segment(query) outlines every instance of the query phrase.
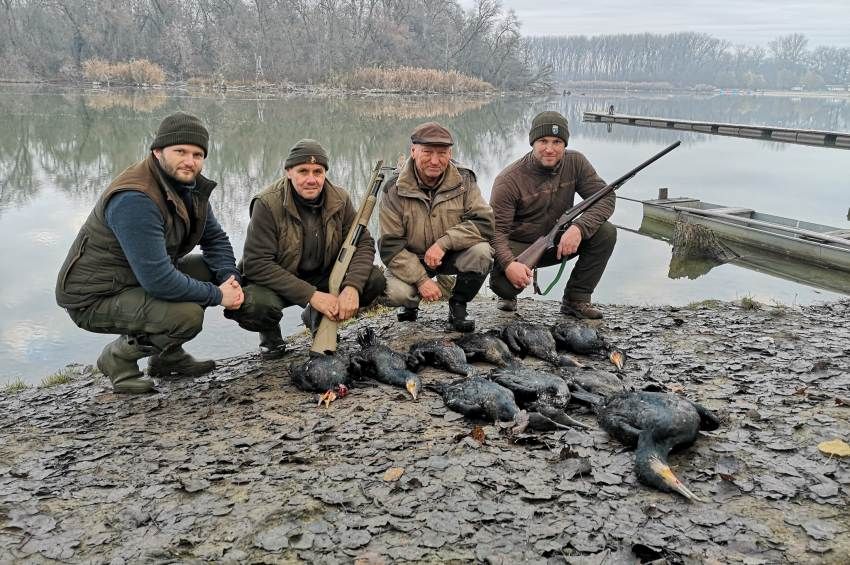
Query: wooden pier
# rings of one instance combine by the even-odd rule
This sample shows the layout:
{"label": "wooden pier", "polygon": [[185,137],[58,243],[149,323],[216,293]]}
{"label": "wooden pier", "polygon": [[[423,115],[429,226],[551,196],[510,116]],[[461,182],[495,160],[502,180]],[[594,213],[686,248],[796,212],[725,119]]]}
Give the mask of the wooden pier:
{"label": "wooden pier", "polygon": [[590,122],[613,123],[635,126],[682,130],[721,135],[818,146],[843,149],[850,149],[850,133],[800,129],[769,126],[710,122],[618,114],[613,114],[602,112],[584,112],[583,121]]}

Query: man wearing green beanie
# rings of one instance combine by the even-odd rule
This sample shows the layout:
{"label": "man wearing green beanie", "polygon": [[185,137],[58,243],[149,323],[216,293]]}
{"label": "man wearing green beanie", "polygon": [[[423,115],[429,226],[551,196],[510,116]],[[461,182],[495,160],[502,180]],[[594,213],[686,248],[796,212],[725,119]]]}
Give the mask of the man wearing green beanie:
{"label": "man wearing green beanie", "polygon": [[334,321],[343,321],[355,315],[359,307],[371,304],[384,290],[385,280],[382,271],[373,265],[375,246],[372,236],[366,230],[361,236],[342,284],[339,297],[329,293],[329,278],[344,239],[355,219],[356,211],[347,192],[326,178],[329,160],[325,149],[314,139],[302,139],[292,147],[284,165],[285,175],[251,200],[250,214],[241,267],[245,278],[245,301],[241,308],[225,312],[225,316],[236,321],[246,330],[259,332],[261,357],[273,360],[284,355],[287,349],[279,325],[284,308],[294,305],[303,306],[302,321],[314,333],[323,315]]}
{"label": "man wearing green beanie", "polygon": [[[213,213],[208,198],[217,184],[200,174],[209,148],[209,134],[197,117],[179,111],[162,120],[146,158],[123,171],[104,191],[76,238],[59,273],[56,288],[56,300],[81,329],[120,336],[104,348],[96,363],[118,393],[142,393],[154,391],[154,382],[139,370],[138,359],[149,357],[148,377],[197,376],[213,370],[215,362],[195,360],[182,346],[201,332],[205,307],[221,305],[225,308],[238,308],[244,298],[230,241]],[[202,254],[189,254],[199,244]]]}
{"label": "man wearing green beanie", "polygon": [[[584,199],[606,186],[585,156],[576,151],[566,149],[569,138],[567,119],[558,112],[544,111],[534,117],[529,134],[530,152],[504,169],[493,182],[490,203],[495,213],[495,234],[492,242],[496,260],[490,278],[490,287],[501,298],[498,308],[508,311],[516,311],[516,296],[532,282],[532,269],[515,260],[517,256],[552,228],[563,213],[573,205],[576,193]],[[546,252],[538,266],[545,267],[578,257],[565,288],[560,312],[579,318],[602,319],[602,312],[591,304],[591,296],[603,273],[616,242],[616,229],[608,220],[614,211],[615,197],[613,192],[596,203],[575,220],[555,243],[555,247]]]}

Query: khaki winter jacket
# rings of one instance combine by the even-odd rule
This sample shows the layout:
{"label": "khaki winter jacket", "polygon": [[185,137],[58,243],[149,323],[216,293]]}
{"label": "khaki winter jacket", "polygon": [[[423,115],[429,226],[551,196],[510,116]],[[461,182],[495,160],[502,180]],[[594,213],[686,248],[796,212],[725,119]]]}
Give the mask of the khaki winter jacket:
{"label": "khaki winter jacket", "polygon": [[[541,167],[530,152],[504,169],[494,181],[490,202],[495,215],[495,234],[491,243],[494,249],[495,259],[504,270],[515,258],[507,241],[531,243],[552,229],[559,217],[574,204],[576,193],[585,199],[606,186],[586,157],[577,151],[565,150],[564,156],[558,165],[552,169]],[[592,237],[603,223],[613,214],[616,199],[613,191],[579,216],[573,223],[580,229],[583,240]]]}
{"label": "khaki winter jacket", "polygon": [[[302,222],[293,197],[293,187],[288,179],[282,178],[252,199],[250,211],[251,219],[248,226],[242,261],[242,271],[250,282],[269,288],[288,301],[305,307],[317,288],[296,276],[301,258],[304,234]],[[348,193],[326,180],[323,188],[324,204],[321,214],[325,230],[324,268],[329,276],[345,237],[357,215]],[[375,242],[367,230],[363,231],[341,287],[352,286],[361,294],[372,269],[375,252]]]}
{"label": "khaki winter jacket", "polygon": [[409,284],[416,284],[428,278],[422,259],[430,246],[436,243],[447,252],[462,251],[482,242],[486,242],[492,237],[494,226],[493,211],[482,196],[473,171],[450,162],[442,181],[433,194],[433,200],[420,186],[415,171],[415,162],[409,157],[397,177],[388,182],[381,202],[379,218],[381,235],[379,243],[381,259],[395,277]]}

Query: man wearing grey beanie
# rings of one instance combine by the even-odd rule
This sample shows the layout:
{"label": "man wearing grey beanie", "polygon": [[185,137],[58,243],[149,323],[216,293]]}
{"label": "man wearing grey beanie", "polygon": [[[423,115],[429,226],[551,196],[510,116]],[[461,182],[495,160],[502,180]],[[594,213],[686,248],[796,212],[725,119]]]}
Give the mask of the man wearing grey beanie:
{"label": "man wearing grey beanie", "polygon": [[[532,270],[515,258],[536,240],[552,229],[560,216],[573,205],[576,193],[584,199],[606,186],[585,156],[576,151],[566,149],[569,138],[568,122],[559,112],[545,111],[534,117],[529,133],[530,152],[504,169],[494,181],[490,202],[495,215],[495,234],[492,241],[496,260],[490,276],[490,287],[501,298],[498,307],[506,311],[515,311],[517,306],[516,296],[532,282]],[[565,288],[560,312],[579,318],[602,319],[602,312],[591,304],[591,296],[603,273],[616,242],[616,229],[608,220],[614,211],[615,197],[613,192],[596,203],[575,220],[555,242],[555,246],[544,254],[538,266],[548,266],[578,257]]]}
{"label": "man wearing grey beanie", "polygon": [[[55,298],[78,326],[91,332],[120,335],[104,348],[96,363],[100,371],[111,380],[114,392],[134,394],[154,391],[154,382],[139,370],[138,360],[149,356],[148,377],[197,376],[213,370],[216,364],[210,360],[197,360],[183,349],[183,344],[196,336],[202,328],[205,307],[238,308],[243,299],[239,273],[229,239],[213,213],[209,200],[216,183],[200,174],[208,151],[209,134],[198,118],[181,111],[163,118],[146,158],[123,171],[105,190],[78,234],[58,275]],[[202,254],[188,254],[199,244]]]}

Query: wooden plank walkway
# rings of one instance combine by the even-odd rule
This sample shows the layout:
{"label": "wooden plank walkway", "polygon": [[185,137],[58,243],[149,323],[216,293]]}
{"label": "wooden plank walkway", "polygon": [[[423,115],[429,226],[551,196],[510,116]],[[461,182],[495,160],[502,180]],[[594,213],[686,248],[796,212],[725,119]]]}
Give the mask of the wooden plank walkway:
{"label": "wooden plank walkway", "polygon": [[755,125],[709,122],[642,116],[637,116],[584,111],[583,121],[590,122],[613,123],[636,126],[683,130],[722,135],[819,146],[843,149],[850,149],[850,132],[838,132]]}

